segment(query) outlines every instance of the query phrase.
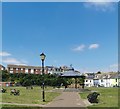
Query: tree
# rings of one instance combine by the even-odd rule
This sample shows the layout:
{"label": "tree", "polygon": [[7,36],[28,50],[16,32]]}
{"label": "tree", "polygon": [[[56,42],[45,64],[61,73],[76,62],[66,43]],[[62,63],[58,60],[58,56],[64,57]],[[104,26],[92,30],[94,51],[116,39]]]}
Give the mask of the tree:
{"label": "tree", "polygon": [[9,76],[10,77],[8,72],[6,71],[8,70],[2,70],[4,71],[0,71],[0,75],[2,76],[2,81],[4,82],[9,80]]}
{"label": "tree", "polygon": [[25,86],[31,86],[32,84],[31,80],[27,79],[23,82],[24,83],[21,85]]}
{"label": "tree", "polygon": [[80,78],[78,83],[82,86],[83,90],[84,88],[85,83],[84,85],[85,80],[85,76],[83,75],[82,74],[81,78]]}
{"label": "tree", "polygon": [[97,74],[101,74],[100,70],[99,72],[98,70]]}

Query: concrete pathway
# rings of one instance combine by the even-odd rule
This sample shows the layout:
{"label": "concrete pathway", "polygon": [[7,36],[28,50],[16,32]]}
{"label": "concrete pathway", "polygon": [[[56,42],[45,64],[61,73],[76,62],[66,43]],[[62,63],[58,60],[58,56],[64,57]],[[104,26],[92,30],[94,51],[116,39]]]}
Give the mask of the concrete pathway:
{"label": "concrete pathway", "polygon": [[82,107],[80,109],[83,107],[85,109],[86,105],[80,97],[79,93],[77,92],[62,92],[62,94],[54,99],[52,102],[48,103],[45,107]]}
{"label": "concrete pathway", "polygon": [[33,104],[25,104],[13,103],[6,103],[0,102],[0,104],[5,104],[9,105],[7,104],[11,105],[22,106],[26,106],[39,107],[44,107],[45,105]]}

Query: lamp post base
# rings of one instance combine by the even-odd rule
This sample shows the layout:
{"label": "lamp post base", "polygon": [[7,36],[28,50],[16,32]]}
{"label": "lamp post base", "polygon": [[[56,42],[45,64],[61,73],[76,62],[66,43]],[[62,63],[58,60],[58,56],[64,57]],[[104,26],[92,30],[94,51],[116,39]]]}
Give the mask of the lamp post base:
{"label": "lamp post base", "polygon": [[[45,102],[45,93],[43,88],[43,102]],[[44,87],[44,86],[43,85],[43,87]]]}

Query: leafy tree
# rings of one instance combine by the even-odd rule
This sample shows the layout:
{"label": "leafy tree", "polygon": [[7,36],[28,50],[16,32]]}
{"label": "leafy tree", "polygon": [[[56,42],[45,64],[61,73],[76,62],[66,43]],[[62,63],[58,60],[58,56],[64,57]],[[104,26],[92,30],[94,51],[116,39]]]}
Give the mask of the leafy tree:
{"label": "leafy tree", "polygon": [[21,85],[25,86],[31,86],[32,84],[31,80],[27,79],[23,82],[24,83]]}
{"label": "leafy tree", "polygon": [[97,74],[101,74],[100,70],[99,72],[98,70]]}
{"label": "leafy tree", "polygon": [[[24,86],[35,85],[42,85],[43,81],[43,75],[31,74],[18,73],[14,74],[9,73],[6,71],[1,72],[2,74],[2,81],[6,82],[4,81],[9,81],[14,82],[20,84]],[[56,87],[61,85],[62,82],[64,84],[62,85],[69,84],[71,83],[71,79],[64,78],[60,77],[56,74],[46,74],[45,73],[44,78],[45,85],[54,86]]]}
{"label": "leafy tree", "polygon": [[7,70],[2,70],[4,71],[0,71],[0,75],[2,75],[2,81],[4,82],[9,80],[9,72],[8,74]]}

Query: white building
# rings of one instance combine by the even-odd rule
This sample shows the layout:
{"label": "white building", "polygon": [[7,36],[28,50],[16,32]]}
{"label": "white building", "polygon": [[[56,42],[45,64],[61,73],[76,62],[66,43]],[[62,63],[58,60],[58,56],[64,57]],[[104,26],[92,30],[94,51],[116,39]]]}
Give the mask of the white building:
{"label": "white building", "polygon": [[93,73],[87,73],[85,74],[84,74],[86,78],[85,77],[85,82],[84,83],[86,87],[90,87],[94,86],[94,79],[93,81],[95,74]]}
{"label": "white building", "polygon": [[112,72],[113,73],[108,73],[96,74],[93,76],[87,75],[86,73],[85,86],[89,87],[93,86],[100,87],[111,87],[120,86],[120,74],[119,74],[115,72],[114,73]]}

